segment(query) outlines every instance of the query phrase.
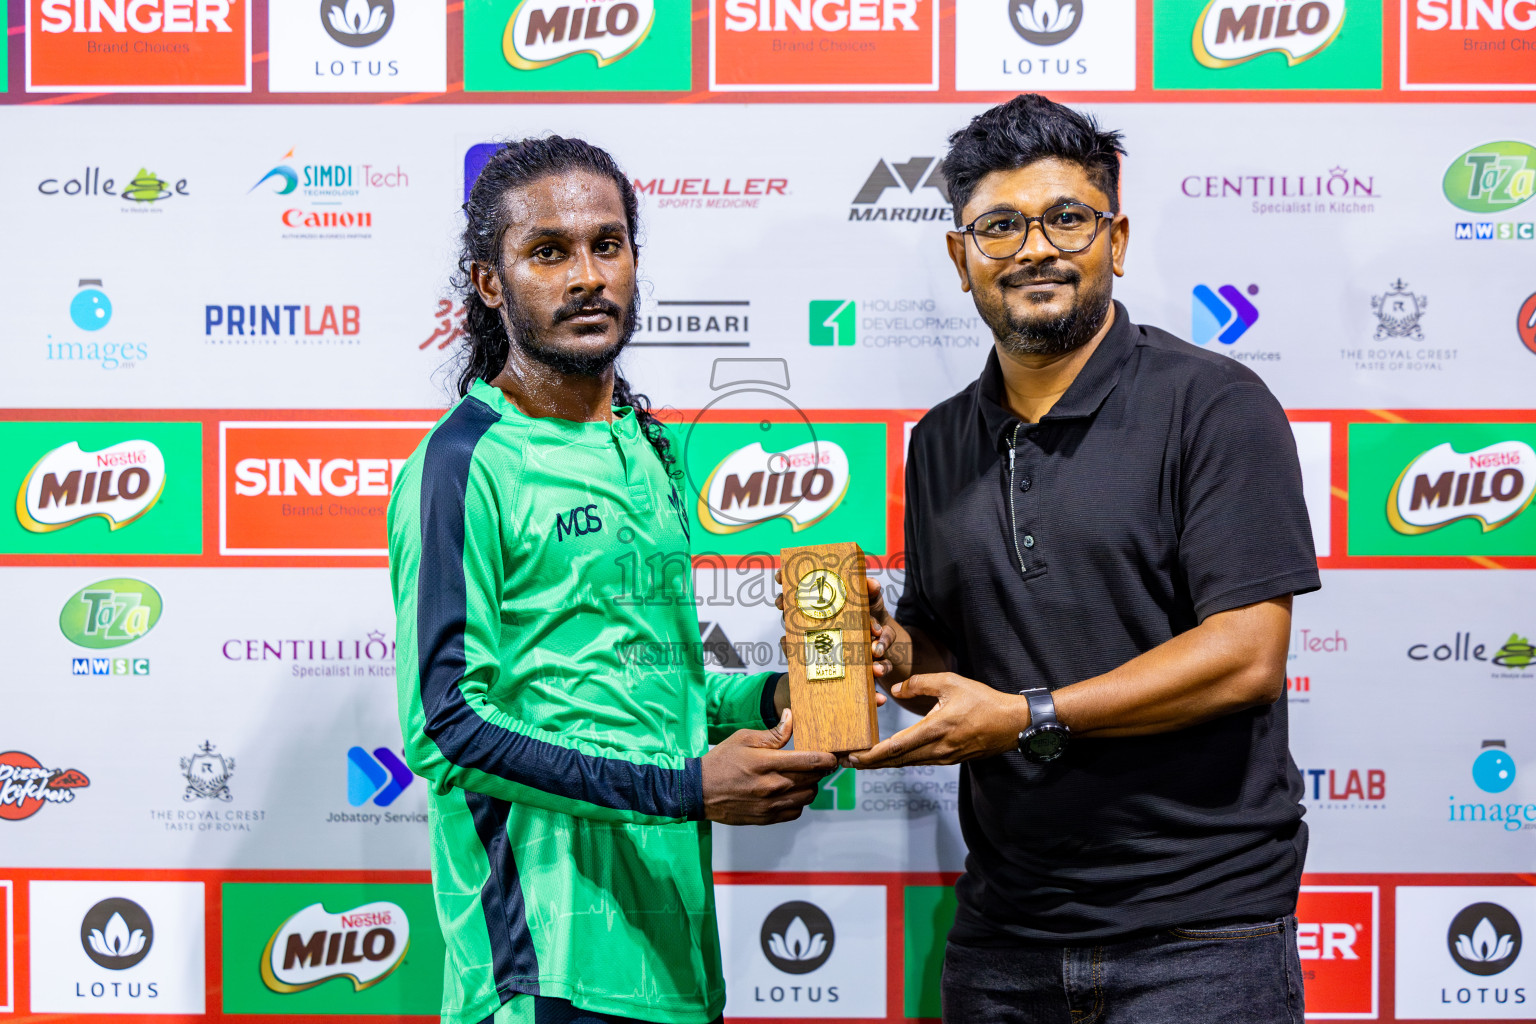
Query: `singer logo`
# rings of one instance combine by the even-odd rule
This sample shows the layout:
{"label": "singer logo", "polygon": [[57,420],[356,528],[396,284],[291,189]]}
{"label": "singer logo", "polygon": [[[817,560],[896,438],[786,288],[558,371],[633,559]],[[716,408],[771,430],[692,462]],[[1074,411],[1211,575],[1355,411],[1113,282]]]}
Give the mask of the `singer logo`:
{"label": "singer logo", "polygon": [[27,24],[28,91],[250,91],[250,0],[30,0]]}
{"label": "singer logo", "polygon": [[820,521],[837,508],[847,491],[850,477],[848,456],[840,445],[827,441],[812,441],[781,452],[768,452],[756,441],[729,454],[708,476],[700,490],[697,514],[704,529],[717,534],[735,533],[778,517],[786,518],[796,533]]}
{"label": "singer logo", "polygon": [[1402,471],[1389,493],[1387,514],[1394,531],[1414,536],[1438,529],[1462,519],[1477,519],[1485,533],[1511,522],[1529,506],[1536,491],[1536,450],[1524,442],[1514,440],[1497,443],[1470,453],[1457,452],[1449,442],[1439,444],[1417,457]]}
{"label": "singer logo", "polygon": [[1536,65],[1531,58],[1536,49],[1536,5],[1527,0],[1416,0],[1411,11],[1404,5],[1401,84],[1405,90],[1440,89],[1475,90],[1536,88]]}
{"label": "singer logo", "polygon": [[401,467],[432,424],[424,422],[225,422],[220,425],[221,506],[220,511],[220,549],[223,554],[270,555],[382,555],[387,553],[386,517],[389,498]]}
{"label": "singer logo", "polygon": [[380,900],[339,913],[329,913],[320,902],[311,904],[284,921],[270,938],[262,954],[260,970],[263,983],[273,992],[292,993],[312,988],[334,978],[348,978],[357,992],[378,984],[403,963],[409,945],[410,925],[404,910],[395,903]]}
{"label": "singer logo", "polygon": [[1302,886],[1296,912],[1298,947],[1303,970],[1308,1017],[1340,1017],[1375,1018],[1377,1014],[1378,980],[1377,936],[1379,890],[1373,886]]}
{"label": "singer logo", "polygon": [[23,528],[34,533],[53,532],[97,515],[107,521],[110,530],[120,529],[147,513],[160,497],[166,479],[165,460],[158,446],[144,440],[130,440],[93,452],[83,451],[75,441],[51,450],[39,460],[25,478],[16,499],[16,515]]}
{"label": "singer logo", "polygon": [[502,40],[503,55],[509,64],[521,70],[537,70],[580,53],[592,54],[600,67],[616,62],[639,46],[651,29],[656,16],[654,0],[628,0],[624,2],[600,4],[571,3],[567,0],[523,0],[507,23]]}
{"label": "singer logo", "polygon": [[1196,59],[1207,68],[1223,68],[1246,62],[1266,53],[1281,53],[1289,65],[1293,66],[1315,56],[1331,43],[1342,27],[1345,13],[1345,0],[1315,0],[1293,4],[1247,4],[1240,0],[1212,0],[1196,23],[1193,46]]}
{"label": "singer logo", "polygon": [[711,0],[711,89],[719,91],[832,90],[929,90],[937,88],[938,46],[936,0]]}

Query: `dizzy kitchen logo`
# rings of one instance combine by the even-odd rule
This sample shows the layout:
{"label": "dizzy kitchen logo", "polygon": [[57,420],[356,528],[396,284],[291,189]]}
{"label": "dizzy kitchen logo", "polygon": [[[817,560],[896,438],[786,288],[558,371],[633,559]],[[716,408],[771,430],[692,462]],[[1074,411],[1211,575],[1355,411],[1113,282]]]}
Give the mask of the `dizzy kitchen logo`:
{"label": "dizzy kitchen logo", "polygon": [[834,442],[813,440],[780,452],[769,452],[757,441],[730,452],[709,474],[699,489],[697,515],[703,527],[711,533],[724,534],[737,532],[783,516],[797,532],[815,524],[835,510],[847,493],[850,477],[849,459],[844,449]]}
{"label": "dizzy kitchen logo", "polygon": [[147,440],[129,440],[95,451],[85,451],[74,441],[48,451],[26,475],[16,497],[16,515],[21,526],[32,533],[46,533],[58,530],[97,515],[105,520],[114,532],[149,512],[161,495],[166,477],[165,460],[159,448]]}
{"label": "dizzy kitchen logo", "polygon": [[613,63],[631,52],[643,42],[655,21],[655,0],[633,0],[604,4],[579,3],[568,0],[522,0],[507,22],[502,41],[503,56],[512,67],[527,71],[543,68],[581,53],[592,54],[600,68]]}
{"label": "dizzy kitchen logo", "polygon": [[293,993],[310,989],[336,977],[350,980],[355,992],[377,985],[403,964],[409,946],[410,926],[406,912],[394,902],[375,901],[338,913],[328,912],[321,903],[313,903],[283,921],[268,941],[261,955],[260,973],[264,985],[275,993]]}
{"label": "dizzy kitchen logo", "polygon": [[1297,4],[1250,4],[1237,0],[1211,0],[1196,22],[1193,37],[1193,52],[1197,61],[1207,68],[1226,68],[1247,62],[1267,53],[1280,53],[1292,67],[1317,55],[1335,39],[1344,23],[1346,0],[1318,0]]}
{"label": "dizzy kitchen logo", "polygon": [[45,803],[58,804],[73,802],[77,790],[91,785],[89,780],[79,769],[47,768],[26,752],[12,751],[0,753],[0,820],[20,820],[33,816]]}
{"label": "dizzy kitchen logo", "polygon": [[1414,535],[1428,533],[1462,519],[1476,519],[1485,533],[1510,523],[1528,508],[1536,491],[1536,449],[1524,442],[1509,439],[1468,453],[1458,452],[1450,442],[1443,442],[1417,456],[1402,471],[1388,493],[1387,515],[1393,529],[1401,534]]}

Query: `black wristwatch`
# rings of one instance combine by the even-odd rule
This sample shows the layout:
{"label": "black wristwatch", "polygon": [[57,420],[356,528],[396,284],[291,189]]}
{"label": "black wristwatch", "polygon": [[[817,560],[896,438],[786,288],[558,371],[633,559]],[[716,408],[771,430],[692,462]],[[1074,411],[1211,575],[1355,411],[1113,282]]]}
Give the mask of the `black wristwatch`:
{"label": "black wristwatch", "polygon": [[1031,717],[1030,725],[1018,735],[1018,749],[1028,759],[1037,763],[1048,763],[1060,757],[1065,750],[1070,736],[1070,730],[1057,720],[1053,696],[1046,687],[1037,687],[1021,691],[1021,695],[1027,699]]}

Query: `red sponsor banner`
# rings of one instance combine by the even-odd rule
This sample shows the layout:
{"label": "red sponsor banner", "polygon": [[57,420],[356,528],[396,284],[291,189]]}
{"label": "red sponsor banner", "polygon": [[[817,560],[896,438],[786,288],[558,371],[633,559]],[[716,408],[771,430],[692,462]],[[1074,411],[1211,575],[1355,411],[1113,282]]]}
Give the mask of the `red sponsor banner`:
{"label": "red sponsor banner", "polygon": [[1490,91],[1536,90],[1536,0],[1402,0],[1402,87],[1405,91],[1438,89]]}
{"label": "red sponsor banner", "polygon": [[937,0],[711,0],[710,89],[717,91],[913,91],[938,89]]}
{"label": "red sponsor banner", "polygon": [[1379,1011],[1379,886],[1302,886],[1297,908],[1298,942],[1306,995],[1307,1019],[1377,1019]]}
{"label": "red sponsor banner", "polygon": [[15,1010],[14,985],[14,972],[12,892],[12,883],[8,880],[0,880],[0,1012],[9,1012]]}
{"label": "red sponsor banner", "polygon": [[220,423],[220,470],[219,551],[223,555],[346,556],[387,555],[386,512],[392,488],[401,467],[431,427],[432,422],[228,421]]}
{"label": "red sponsor banner", "polygon": [[159,92],[250,91],[250,0],[28,0],[26,28],[28,91]]}

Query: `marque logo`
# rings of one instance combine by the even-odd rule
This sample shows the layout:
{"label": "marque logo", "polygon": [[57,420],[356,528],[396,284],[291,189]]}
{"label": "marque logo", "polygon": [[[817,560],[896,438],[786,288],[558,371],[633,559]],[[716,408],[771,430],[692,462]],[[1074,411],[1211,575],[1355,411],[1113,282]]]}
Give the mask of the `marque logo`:
{"label": "marque logo", "polygon": [[603,526],[602,519],[597,514],[597,504],[590,504],[573,508],[563,515],[557,512],[555,517],[556,539],[562,543],[567,535],[580,536],[601,531]]}

